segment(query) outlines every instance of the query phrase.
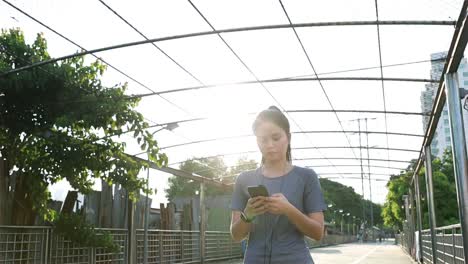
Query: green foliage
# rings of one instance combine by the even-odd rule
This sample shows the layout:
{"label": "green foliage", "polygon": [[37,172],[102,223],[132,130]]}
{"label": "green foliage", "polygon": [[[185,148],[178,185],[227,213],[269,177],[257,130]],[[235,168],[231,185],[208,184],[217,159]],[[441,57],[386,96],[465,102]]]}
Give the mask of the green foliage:
{"label": "green foliage", "polygon": [[[158,144],[147,130],[148,126],[141,114],[134,110],[140,100],[125,95],[127,84],[104,87],[99,79],[107,68],[98,61],[86,66],[82,57],[77,57],[45,65],[15,74],[11,74],[0,78],[0,153],[8,162],[10,171],[16,170],[24,179],[26,193],[31,194],[29,198],[32,202],[32,209],[51,222],[57,215],[46,206],[51,196],[46,187],[63,179],[67,180],[73,188],[85,194],[90,191],[95,179],[103,179],[109,183],[119,183],[128,190],[132,198],[136,197],[141,189],[145,190],[145,181],[137,178],[138,172],[148,164],[136,161],[124,153],[125,143],[115,142],[110,135],[119,135],[125,130],[135,131],[133,135],[143,151],[149,151],[151,160],[162,166],[167,163],[167,157],[159,151]],[[50,59],[46,41],[40,33],[33,44],[26,44],[23,33],[17,29],[11,29],[7,31],[2,30],[0,37],[0,72],[6,72],[19,67]]]}
{"label": "green foliage", "polygon": [[234,166],[230,168],[229,175],[232,177],[236,177],[241,173],[247,171],[254,170],[258,167],[258,163],[256,161],[247,159],[246,157],[241,157]]}
{"label": "green foliage", "polygon": [[[326,221],[331,222],[333,217],[333,209],[342,209],[347,213],[362,219],[362,197],[354,192],[353,188],[341,184],[336,182],[325,179],[320,179],[321,186],[327,204],[333,204],[333,208],[325,212]],[[240,158],[235,165],[228,170],[224,164],[222,159],[218,158],[204,158],[200,159],[193,159],[183,162],[180,166],[181,170],[205,176],[211,178],[219,178],[225,176],[237,176],[240,172],[257,169],[258,164],[253,160],[249,160],[246,158]],[[199,183],[195,182],[176,176],[172,176],[169,180],[169,188],[165,190],[168,198],[171,202],[176,196],[193,196],[199,189]],[[374,224],[379,226],[382,222],[381,216],[381,206],[373,203],[374,219]],[[206,195],[226,194],[226,191],[212,186],[207,186]],[[371,203],[368,201],[364,201],[366,214],[366,219],[370,222],[370,209]],[[348,218],[346,221],[350,221]]]}
{"label": "green foliage", "polygon": [[[433,191],[436,219],[437,226],[443,226],[458,223],[457,199],[453,166],[452,154],[450,150],[446,150],[443,155],[442,159],[436,158],[432,160],[433,180]],[[387,185],[388,189],[387,197],[382,212],[382,216],[386,225],[390,227],[396,227],[402,230],[402,224],[406,217],[404,209],[404,202],[402,198],[403,195],[409,194],[410,182],[414,172],[412,169],[403,172],[399,175],[393,176]],[[429,222],[425,174],[425,168],[422,168],[418,175],[421,198],[421,205],[423,228],[429,228]],[[409,167],[414,169],[414,166]]]}
{"label": "green foliage", "polygon": [[94,226],[86,222],[83,217],[75,214],[65,214],[59,216],[56,220],[54,224],[56,233],[73,242],[79,246],[84,247],[104,248],[110,252],[119,252],[120,248],[114,241],[110,233],[106,231],[100,230],[96,230]]}
{"label": "green foliage", "polygon": [[[325,213],[325,219],[327,222],[340,221],[340,214],[332,212],[340,209],[344,211],[344,213],[350,213],[351,217],[354,216],[357,218],[362,219],[363,211],[362,212],[363,203],[362,196],[356,193],[352,187],[346,186],[340,183],[323,178],[321,178],[320,183],[325,200],[328,205],[333,205]],[[382,220],[380,216],[381,206],[373,203],[367,200],[364,201],[365,212],[365,216],[368,223],[370,226],[370,206],[373,205],[374,225],[378,225],[382,224]],[[345,219],[346,223],[350,223],[350,219]],[[338,219],[334,219],[335,216]]]}
{"label": "green foliage", "polygon": [[[218,157],[213,158],[204,158],[187,160],[180,165],[180,170],[200,175],[206,177],[221,180],[227,176],[229,177],[238,174],[243,171],[254,169],[258,166],[255,161],[242,158],[237,161],[237,164],[228,170],[222,159]],[[169,188],[165,190],[167,199],[171,202],[175,196],[193,196],[196,192],[200,190],[200,183],[183,178],[175,176],[169,177]],[[207,185],[205,190],[207,196],[221,194],[226,194],[226,190],[221,189],[213,186]]]}
{"label": "green foliage", "polygon": [[405,212],[403,206],[404,206],[403,195],[408,194],[409,190],[409,183],[413,173],[410,171],[402,174],[398,177],[393,177],[387,184],[388,192],[385,203],[383,207],[382,213],[382,217],[386,226],[391,227],[395,226],[396,227],[402,228],[402,223],[405,218]]}

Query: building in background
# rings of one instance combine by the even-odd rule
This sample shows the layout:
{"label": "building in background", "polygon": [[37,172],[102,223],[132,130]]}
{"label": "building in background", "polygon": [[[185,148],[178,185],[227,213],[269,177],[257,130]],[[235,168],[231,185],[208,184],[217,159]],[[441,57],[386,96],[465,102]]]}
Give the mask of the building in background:
{"label": "building in background", "polygon": [[[445,105],[442,112],[433,140],[431,144],[432,155],[441,158],[444,152],[447,148],[451,148],[451,143],[450,126],[447,106]],[[439,84],[440,83],[428,83],[425,86],[425,90],[420,94],[422,113],[431,113],[433,104]],[[430,75],[432,79],[440,80],[444,66],[447,52],[431,53],[431,71]],[[463,58],[458,69],[458,81],[459,87],[468,89],[468,66],[466,58]],[[468,130],[468,110],[463,110],[465,134],[465,139],[468,139],[466,133]],[[427,129],[430,118],[429,116],[423,116],[423,132]],[[465,103],[462,100],[462,105]]]}

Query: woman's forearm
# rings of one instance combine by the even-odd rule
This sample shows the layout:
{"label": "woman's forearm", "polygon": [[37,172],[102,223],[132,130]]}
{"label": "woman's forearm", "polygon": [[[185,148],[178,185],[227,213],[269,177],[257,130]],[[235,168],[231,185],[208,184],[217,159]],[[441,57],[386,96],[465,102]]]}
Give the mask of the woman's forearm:
{"label": "woman's forearm", "polygon": [[249,234],[252,223],[247,223],[240,219],[240,217],[235,217],[238,219],[233,219],[230,229],[231,235],[234,241],[239,242],[241,241]]}
{"label": "woman's forearm", "polygon": [[323,232],[324,228],[323,226],[323,222],[321,222],[311,218],[304,214],[295,207],[291,206],[286,212],[286,216],[288,217],[289,221],[293,223],[298,229],[300,231],[305,235],[316,240],[320,240],[323,236]]}

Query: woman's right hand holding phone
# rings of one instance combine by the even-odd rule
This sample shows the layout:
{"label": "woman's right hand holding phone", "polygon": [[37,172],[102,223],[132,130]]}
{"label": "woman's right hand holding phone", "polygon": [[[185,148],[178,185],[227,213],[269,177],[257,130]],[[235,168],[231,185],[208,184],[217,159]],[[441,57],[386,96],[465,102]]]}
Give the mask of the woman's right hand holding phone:
{"label": "woman's right hand holding phone", "polygon": [[259,215],[260,215],[268,211],[268,206],[266,201],[267,197],[261,196],[256,196],[258,197],[253,197],[248,200],[246,207],[244,211],[244,214],[249,218]]}

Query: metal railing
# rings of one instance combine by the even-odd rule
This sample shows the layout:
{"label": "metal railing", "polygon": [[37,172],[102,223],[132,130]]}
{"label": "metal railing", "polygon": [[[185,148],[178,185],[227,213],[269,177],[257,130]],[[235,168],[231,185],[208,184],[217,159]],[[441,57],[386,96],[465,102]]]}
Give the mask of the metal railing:
{"label": "metal railing", "polygon": [[119,246],[119,252],[109,252],[102,248],[98,248],[80,247],[56,234],[51,227],[17,226],[0,226],[0,264],[23,263],[42,263],[46,264],[50,263],[54,264],[71,263],[125,263],[125,251],[127,243],[127,237],[126,230],[120,229],[96,229],[97,232],[104,231],[108,231]]}
{"label": "metal railing", "polygon": [[[25,263],[32,264],[38,263],[45,264],[76,264],[127,263],[128,236],[126,229],[109,229],[97,228],[96,232],[106,231],[110,233],[114,240],[119,246],[118,252],[109,252],[102,248],[81,247],[55,233],[51,227],[16,226],[0,226],[0,264],[21,264]],[[199,263],[201,259],[200,248],[200,231],[172,230],[148,230],[148,263]],[[205,231],[205,261],[216,261],[237,258],[241,258],[242,254],[241,244],[232,240],[229,232]],[[351,242],[356,240],[355,236],[327,235],[321,241],[307,240],[309,248]],[[144,249],[144,230],[137,228],[135,245],[136,249],[137,263],[143,263]]]}
{"label": "metal railing", "polygon": [[[200,246],[200,232],[196,231],[174,230],[148,230],[148,263],[195,263],[200,262],[200,255],[199,250]],[[144,249],[144,230],[138,229],[136,234],[137,238],[137,263],[143,263]]]}
{"label": "metal railing", "polygon": [[395,234],[395,244],[396,244],[401,246],[401,236],[402,238],[401,234]]}
{"label": "metal railing", "polygon": [[[195,263],[200,262],[200,256],[199,252],[200,244],[200,231],[169,230],[148,230],[148,263]],[[138,229],[136,234],[137,244],[137,263],[143,263],[144,249],[144,230]]]}
{"label": "metal railing", "polygon": [[49,229],[29,227],[25,228],[17,227],[9,227],[5,229],[0,230],[0,263],[46,263],[46,256],[42,253],[47,250],[47,243],[50,231]]}
{"label": "metal railing", "polygon": [[[199,263],[201,259],[200,252],[200,231],[169,230],[148,230],[148,263]],[[232,240],[229,232],[206,231],[205,238],[205,261],[210,261],[237,258],[241,258],[241,245]],[[144,242],[144,230],[137,230],[137,263],[143,263]]]}
{"label": "metal railing", "polygon": [[432,263],[432,253],[431,234],[430,229],[426,229],[428,230],[422,230],[421,233],[422,253],[422,257],[424,262],[428,263]]}
{"label": "metal railing", "polygon": [[233,241],[229,232],[206,231],[205,240],[205,260],[210,261],[217,260],[221,260],[229,258],[240,258],[242,255],[242,251],[240,243],[237,243]]}
{"label": "metal railing", "polygon": [[[118,252],[109,252],[102,248],[81,247],[75,244],[59,235],[55,234],[51,227],[9,226],[0,226],[0,264],[21,264],[25,263],[56,264],[63,263],[74,264],[127,263],[128,236],[126,229],[96,229],[97,232],[106,231],[110,233],[114,240],[119,246]],[[148,263],[199,263],[201,259],[200,252],[200,231],[165,230],[148,230]],[[205,237],[205,260],[208,261],[237,258],[241,258],[241,244],[233,242],[229,232],[207,231]],[[136,239],[137,263],[143,263],[144,241],[144,230],[136,230]]]}
{"label": "metal railing", "polygon": [[[397,244],[400,245],[403,250],[409,255],[411,255],[411,251],[408,249],[412,246],[409,245],[409,233],[408,228],[404,228],[404,231],[399,234],[396,235],[395,238]],[[430,236],[429,238],[429,246],[430,244]],[[421,234],[424,236],[424,233]],[[424,243],[423,244],[424,246]]]}
{"label": "metal railing", "polygon": [[327,235],[324,237],[319,241],[314,240],[306,237],[306,241],[308,245],[309,248],[324,246],[348,243],[357,241],[357,240],[356,236],[352,235],[341,235],[329,234],[331,235]]}
{"label": "metal railing", "polygon": [[[437,259],[437,263],[441,263],[458,264],[464,263],[464,257],[462,239],[461,228],[460,224],[459,224],[436,228],[436,247],[437,251],[436,255]],[[431,237],[430,230],[422,230],[423,254],[424,262],[432,263],[432,252]]]}

